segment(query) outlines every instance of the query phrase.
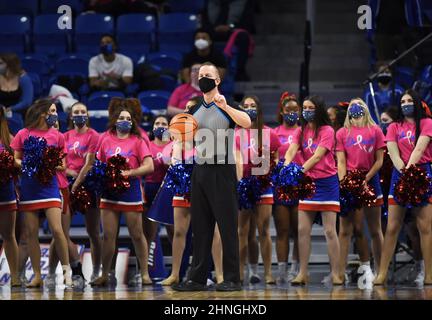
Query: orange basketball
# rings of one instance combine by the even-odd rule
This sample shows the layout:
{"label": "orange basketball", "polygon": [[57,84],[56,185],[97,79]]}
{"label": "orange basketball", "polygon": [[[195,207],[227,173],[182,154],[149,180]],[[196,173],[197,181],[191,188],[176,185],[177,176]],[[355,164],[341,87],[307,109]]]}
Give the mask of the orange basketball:
{"label": "orange basketball", "polygon": [[192,115],[185,113],[180,113],[173,117],[170,122],[169,129],[170,134],[176,139],[183,141],[192,140],[195,134],[198,129],[198,123]]}

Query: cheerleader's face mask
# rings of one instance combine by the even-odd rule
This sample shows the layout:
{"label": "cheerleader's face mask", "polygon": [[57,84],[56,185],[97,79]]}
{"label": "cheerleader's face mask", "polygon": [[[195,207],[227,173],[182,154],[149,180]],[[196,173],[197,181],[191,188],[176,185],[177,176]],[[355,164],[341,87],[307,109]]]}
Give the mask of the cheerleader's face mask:
{"label": "cheerleader's face mask", "polygon": [[316,107],[315,106],[311,101],[305,100],[303,104],[303,108],[302,115],[306,122],[311,122],[315,120],[315,111]]}
{"label": "cheerleader's face mask", "polygon": [[359,104],[358,103],[354,103],[348,108],[349,117],[353,119],[359,119],[365,116],[365,111],[363,107]]}
{"label": "cheerleader's face mask", "polygon": [[251,120],[252,121],[256,121],[257,117],[257,106],[256,102],[252,99],[251,98],[247,98],[244,102],[242,106],[243,110],[248,114]]}
{"label": "cheerleader's face mask", "polygon": [[72,107],[72,120],[73,124],[79,128],[83,128],[86,124],[88,120],[88,114],[86,106],[82,104],[78,103]]}
{"label": "cheerleader's face mask", "polygon": [[116,127],[117,131],[121,133],[126,134],[130,132],[132,128],[132,119],[130,113],[126,111],[122,111],[120,114],[116,123]]}
{"label": "cheerleader's face mask", "polygon": [[49,109],[48,112],[48,113],[45,119],[47,126],[50,128],[54,126],[58,120],[57,109],[55,104],[52,104]]}
{"label": "cheerleader's face mask", "polygon": [[[165,118],[161,117],[158,118],[157,117],[154,123],[153,132],[153,133],[155,137],[161,140],[165,140],[164,141],[167,139],[163,139],[167,134],[164,133],[167,132],[168,128],[168,122]],[[169,139],[169,134],[168,136],[168,141]]]}
{"label": "cheerleader's face mask", "polygon": [[401,108],[402,112],[405,117],[412,117],[413,115],[415,110],[414,101],[410,95],[407,94],[403,96],[401,100]]}

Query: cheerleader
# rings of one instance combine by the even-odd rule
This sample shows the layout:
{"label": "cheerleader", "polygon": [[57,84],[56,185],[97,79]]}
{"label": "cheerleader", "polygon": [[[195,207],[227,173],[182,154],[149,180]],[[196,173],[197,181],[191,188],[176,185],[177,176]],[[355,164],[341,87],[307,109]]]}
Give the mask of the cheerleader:
{"label": "cheerleader", "polygon": [[[276,243],[276,250],[279,270],[278,281],[282,283],[286,281],[290,281],[298,274],[298,199],[288,204],[275,199],[275,203],[274,220],[277,234]],[[273,130],[277,135],[281,144],[278,150],[280,159],[283,159],[293,140],[294,133],[298,127],[300,107],[296,97],[285,92],[281,97],[279,104],[277,119],[280,125]],[[294,239],[291,268],[287,277],[287,267],[289,252],[289,239],[290,235]],[[298,164],[303,164],[301,152],[298,151],[293,161]]]}
{"label": "cheerleader", "polygon": [[340,213],[339,236],[340,248],[341,252],[340,263],[340,277],[345,279],[345,274],[346,262],[349,250],[351,236],[354,232],[357,241],[361,265],[365,267],[365,275],[368,282],[371,283],[374,277],[370,265],[370,257],[368,241],[364,233],[364,227],[363,222],[365,216],[367,222],[372,241],[375,267],[378,271],[380,262],[383,239],[381,224],[381,207],[384,203],[380,184],[379,171],[382,166],[385,146],[384,136],[379,126],[376,125],[369,113],[369,109],[362,99],[357,98],[350,101],[348,108],[348,112],[345,121],[344,127],[338,130],[336,136],[337,142],[336,146],[337,162],[339,180],[342,180],[350,170],[359,170],[365,172],[365,183],[368,183],[373,189],[377,197],[376,203],[369,207],[365,207],[350,211],[345,214]]}
{"label": "cheerleader", "polygon": [[[88,111],[86,106],[82,102],[77,102],[71,106],[70,125],[71,129],[64,134],[66,145],[68,152],[66,159],[66,170],[64,174],[73,181],[71,189],[71,192],[75,192],[85,179],[88,172],[92,168],[95,158],[99,138],[99,134],[93,129],[89,127]],[[100,213],[97,207],[97,202],[96,195],[92,192],[92,205],[84,215],[87,232],[89,236],[93,270],[91,277],[91,281],[98,277],[100,271],[101,259],[101,240],[99,232],[100,224]],[[81,262],[74,243],[70,240],[69,231],[73,212],[71,212],[69,201],[65,201],[64,204],[62,219],[63,228],[68,241],[72,272],[74,278],[78,276],[83,278]],[[55,260],[50,263],[50,273],[47,278],[55,274],[56,261]],[[66,179],[66,188],[62,190],[64,201],[69,197],[68,182]],[[62,175],[58,180],[65,180]]]}
{"label": "cheerleader", "polygon": [[[403,95],[400,102],[401,106],[397,120],[388,127],[386,138],[388,150],[394,166],[391,182],[388,201],[389,207],[388,222],[384,240],[383,250],[379,272],[374,282],[375,285],[383,285],[387,277],[388,266],[393,255],[400,230],[403,224],[406,208],[398,204],[394,198],[395,186],[401,176],[401,170],[417,164],[427,171],[430,176],[431,172],[430,164],[432,155],[430,140],[432,136],[432,120],[427,116],[418,93],[409,88]],[[424,285],[432,285],[432,236],[431,229],[432,225],[431,204],[424,205],[426,206],[412,208],[411,211],[415,216],[420,236],[421,249],[424,261]]]}
{"label": "cheerleader", "polygon": [[[259,101],[256,96],[246,96],[243,100],[241,104],[242,109],[250,116],[253,126],[249,129],[238,129],[236,135],[236,158],[238,162],[243,165],[238,174],[239,177],[246,177],[254,174],[253,170],[254,164],[259,156],[263,158],[267,156],[270,161],[278,161],[279,158],[278,151],[280,144],[278,137],[270,128],[263,125],[263,116]],[[273,190],[270,188],[262,193],[260,201],[253,205],[253,209],[244,209],[240,211],[238,221],[240,257],[240,281],[243,282],[244,270],[244,266],[246,262],[250,221],[252,215],[256,216],[262,260],[264,264],[265,284],[275,284],[271,270],[272,245],[270,233],[270,222],[273,200]],[[263,167],[266,162],[262,162]],[[268,167],[270,162],[267,162]]]}
{"label": "cheerleader", "polygon": [[[160,115],[155,118],[151,135],[152,138],[150,142],[149,147],[152,156],[154,168],[154,172],[146,176],[145,177],[144,191],[145,197],[145,202],[147,209],[150,208],[157,193],[162,183],[170,162],[172,148],[169,134],[167,130],[169,125],[169,121],[168,117],[164,115]],[[155,243],[155,250],[162,250],[162,248],[157,247],[158,242],[157,241],[159,227],[159,223],[146,217],[143,221],[143,227],[146,238],[149,244]],[[167,232],[171,234],[170,238],[172,238],[172,234],[171,228],[167,227]],[[157,256],[155,252],[153,256]]]}
{"label": "cheerleader", "polygon": [[316,191],[312,198],[299,201],[299,220],[298,233],[300,264],[299,274],[292,280],[291,285],[305,285],[308,281],[308,264],[311,247],[311,230],[317,212],[321,212],[328,249],[332,274],[332,281],[335,286],[343,283],[339,275],[339,243],[336,231],[336,214],[340,211],[339,198],[339,187],[334,155],[335,141],[335,135],[330,123],[323,99],[317,96],[313,96],[303,101],[302,119],[302,126],[296,130],[291,144],[285,155],[285,166],[291,163],[300,149],[303,155],[303,172],[308,174],[314,181],[316,185]]}
{"label": "cheerleader", "polygon": [[[187,235],[191,221],[190,207],[191,205],[190,201],[183,196],[175,195],[172,200],[173,214],[173,218],[160,216],[155,219],[175,226],[172,241],[172,270],[170,276],[160,283],[164,286],[169,286],[180,283],[180,272],[182,261],[186,246]],[[211,253],[213,258],[217,283],[223,283],[222,256],[222,245],[219,230],[216,224],[213,236],[212,251]],[[177,163],[181,162],[190,163],[190,160],[193,159],[195,153],[192,142],[185,142],[184,144],[180,141],[174,141],[173,145],[172,158],[171,163]],[[185,111],[187,111],[203,99],[197,97],[190,100],[186,106]],[[169,210],[159,210],[160,213],[167,213]],[[189,258],[190,251],[187,255]]]}
{"label": "cheerleader", "polygon": [[120,155],[126,158],[131,169],[122,171],[122,175],[129,178],[130,186],[124,193],[115,194],[106,189],[101,198],[100,205],[102,218],[103,232],[102,261],[102,276],[91,282],[91,286],[104,286],[108,284],[108,275],[111,269],[112,260],[115,252],[117,234],[119,225],[120,213],[124,213],[129,231],[141,269],[142,285],[153,284],[148,273],[148,251],[147,242],[144,236],[142,226],[143,198],[141,187],[140,177],[153,172],[154,169],[150,151],[142,138],[138,129],[138,125],[127,107],[119,107],[112,114],[109,120],[109,134],[105,136],[99,147],[98,156],[102,162],[106,162],[111,157],[115,155]]}
{"label": "cheerleader", "polygon": [[[0,185],[0,235],[3,241],[3,246],[9,267],[11,278],[10,287],[17,287],[21,286],[21,281],[19,280],[18,265],[18,245],[15,236],[16,213],[17,207],[14,181],[12,179]],[[0,106],[0,153],[7,150],[13,154],[10,144],[12,138],[13,138],[9,131],[8,124],[5,115],[5,110],[3,106]]]}
{"label": "cheerleader", "polygon": [[[31,288],[43,286],[40,263],[41,255],[38,236],[39,234],[39,211],[44,210],[51,231],[55,242],[55,248],[62,265],[65,286],[72,286],[71,272],[69,264],[69,256],[68,252],[67,241],[62,228],[61,219],[61,214],[62,202],[58,182],[56,177],[52,177],[52,182],[47,186],[40,183],[36,177],[29,177],[23,174],[21,177],[21,186],[19,202],[19,210],[25,213],[25,225],[27,230],[28,246],[29,253],[34,273],[34,279],[26,286]],[[36,102],[27,110],[25,128],[19,131],[11,143],[11,146],[14,151],[15,162],[17,167],[21,168],[22,160],[26,155],[23,151],[24,141],[31,136],[45,138],[48,145],[62,148],[66,152],[64,136],[57,130],[52,128],[58,119],[56,105],[49,99],[43,99]],[[61,171],[65,171],[65,159],[62,164],[57,170]]]}

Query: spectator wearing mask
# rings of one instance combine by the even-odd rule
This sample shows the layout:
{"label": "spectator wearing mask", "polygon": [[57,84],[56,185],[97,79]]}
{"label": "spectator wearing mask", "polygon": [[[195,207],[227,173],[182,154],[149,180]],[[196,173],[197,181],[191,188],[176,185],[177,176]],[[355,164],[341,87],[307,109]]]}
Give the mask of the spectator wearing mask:
{"label": "spectator wearing mask", "polygon": [[133,77],[133,64],[131,59],[124,55],[117,53],[117,44],[113,36],[109,35],[105,35],[101,37],[100,48],[100,54],[90,59],[89,66],[89,79],[90,85],[93,90],[117,90],[124,91],[128,85],[132,83]]}
{"label": "spectator wearing mask", "polygon": [[[369,88],[367,89],[365,94],[364,99],[369,108],[370,113],[373,119],[377,123],[379,123],[378,116],[386,109],[391,105],[395,105],[395,102],[399,101],[401,96],[404,91],[402,87],[395,83],[393,85],[393,81],[392,72],[388,68],[380,67],[379,71],[381,72],[377,78],[377,84],[375,90],[375,103],[374,102],[374,98]],[[376,102],[377,107],[378,115],[377,115],[374,107]]]}
{"label": "spectator wearing mask", "polygon": [[227,62],[225,57],[223,53],[217,50],[213,46],[213,42],[211,37],[210,32],[205,29],[198,29],[195,33],[194,41],[195,48],[190,52],[183,57],[182,67],[181,74],[182,78],[186,83],[190,83],[190,76],[192,65],[197,63],[201,64],[205,62],[211,62],[217,67],[222,80],[226,72],[227,66]]}
{"label": "spectator wearing mask", "polygon": [[193,98],[198,96],[202,96],[202,92],[199,88],[198,81],[198,76],[199,70],[201,65],[199,64],[192,65],[189,77],[192,80],[188,83],[182,84],[174,90],[168,102],[167,115],[172,116],[184,112],[185,107],[189,100]]}
{"label": "spectator wearing mask", "polygon": [[10,53],[0,54],[0,102],[5,108],[5,113],[7,116],[10,112],[22,114],[23,118],[28,108],[32,103],[33,99],[33,85],[31,79],[21,67],[20,60],[16,54]]}

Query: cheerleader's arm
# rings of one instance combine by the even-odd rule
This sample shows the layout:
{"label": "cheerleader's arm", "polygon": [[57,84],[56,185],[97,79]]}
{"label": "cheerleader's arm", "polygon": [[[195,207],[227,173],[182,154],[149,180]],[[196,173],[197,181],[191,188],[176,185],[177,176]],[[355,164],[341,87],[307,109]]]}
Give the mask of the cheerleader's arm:
{"label": "cheerleader's arm", "polygon": [[337,164],[338,176],[340,182],[345,176],[347,172],[346,165],[346,156],[344,151],[338,151],[336,152],[337,160]]}
{"label": "cheerleader's arm", "polygon": [[78,175],[74,183],[73,183],[71,191],[74,192],[78,186],[80,186],[83,181],[84,181],[87,174],[92,168],[95,161],[95,153],[88,153],[86,157],[86,161],[84,165]]}
{"label": "cheerleader's arm", "polygon": [[14,157],[15,167],[20,168],[21,168],[22,164],[22,152],[20,151],[14,151]]}
{"label": "cheerleader's arm", "polygon": [[325,155],[329,150],[324,147],[318,146],[314,153],[312,157],[307,160],[303,165],[303,172],[305,173],[309,171],[311,169],[318,163],[320,162]]}
{"label": "cheerleader's arm", "polygon": [[405,166],[405,165],[402,159],[401,160],[399,149],[397,145],[397,142],[393,141],[388,141],[387,143],[387,147],[389,155],[395,168],[400,172]]}
{"label": "cheerleader's arm", "polygon": [[240,181],[242,179],[243,175],[243,162],[241,152],[240,150],[236,149],[234,154],[235,156],[236,169],[237,177],[238,181]]}
{"label": "cheerleader's arm", "polygon": [[407,168],[418,163],[422,157],[431,140],[429,136],[420,136],[414,149],[410,156],[407,166],[406,165]]}
{"label": "cheerleader's arm", "polygon": [[299,149],[299,144],[295,143],[292,143],[289,148],[286,152],[285,155],[285,160],[284,165],[287,165],[291,163]]}
{"label": "cheerleader's arm", "polygon": [[369,182],[378,172],[381,168],[383,164],[384,154],[384,149],[380,149],[375,152],[375,159],[376,159],[373,165],[369,171],[366,175],[366,179],[365,177],[366,182]]}
{"label": "cheerleader's arm", "polygon": [[146,156],[148,157],[145,157],[140,167],[139,168],[123,171],[122,172],[123,176],[135,177],[144,176],[153,172],[154,172],[154,165],[153,160],[151,156]]}

